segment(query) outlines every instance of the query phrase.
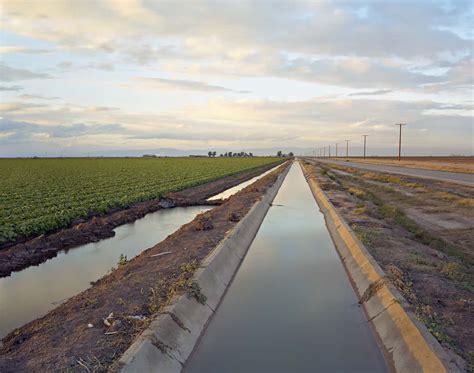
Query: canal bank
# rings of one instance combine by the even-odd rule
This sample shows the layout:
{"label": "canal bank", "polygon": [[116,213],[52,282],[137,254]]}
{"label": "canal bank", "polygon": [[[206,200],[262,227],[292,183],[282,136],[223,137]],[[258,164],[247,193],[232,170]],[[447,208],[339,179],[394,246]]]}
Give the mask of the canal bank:
{"label": "canal bank", "polygon": [[4,337],[9,332],[45,314],[73,296],[90,287],[92,282],[96,281],[118,266],[121,258],[130,260],[146,249],[161,241],[185,224],[191,221],[198,214],[210,209],[210,207],[192,206],[194,207],[179,207],[171,209],[161,209],[131,223],[115,228],[115,236],[97,242],[91,243],[66,251],[61,252],[55,257],[36,266],[31,266],[19,272],[14,272],[8,277],[0,278],[0,338]]}
{"label": "canal bank", "polygon": [[322,371],[326,372],[345,371],[381,372],[389,370],[370,329],[335,249],[321,213],[306,182],[299,165],[295,163],[291,168],[277,195],[225,297],[220,305],[191,357],[185,365],[185,372],[292,372]]}
{"label": "canal bank", "polygon": [[[0,372],[33,371],[95,371],[116,370],[122,365],[118,362],[122,355],[134,342],[139,335],[153,325],[156,318],[161,317],[174,298],[183,295],[185,299],[202,301],[201,293],[206,291],[207,303],[215,306],[215,293],[207,290],[213,278],[212,273],[198,280],[199,288],[193,280],[194,275],[202,272],[203,261],[213,256],[215,264],[226,260],[239,259],[236,255],[217,255],[216,250],[224,240],[235,247],[235,242],[227,240],[229,233],[239,231],[250,242],[254,236],[247,236],[250,229],[257,229],[266,211],[262,202],[268,207],[268,195],[282,179],[289,167],[283,167],[264,177],[225,201],[220,205],[200,215],[158,244],[146,250],[131,260],[125,261],[113,271],[94,283],[91,287],[69,299],[41,318],[22,326],[6,336],[0,345]],[[220,267],[227,270],[218,276],[226,288],[229,278],[228,265]],[[182,326],[177,309],[175,314],[167,314],[178,326]],[[164,346],[156,342],[152,347],[159,353]],[[184,330],[192,330],[195,326],[187,322]],[[250,214],[255,220],[248,220]]]}
{"label": "canal bank", "polygon": [[463,364],[458,357],[444,349],[429,331],[425,325],[419,321],[414,313],[414,309],[392,284],[391,279],[382,269],[336,209],[320,185],[318,178],[310,164],[304,161],[301,164],[306,178],[313,194],[318,203],[325,218],[327,226],[343,264],[350,279],[360,304],[363,306],[368,322],[376,332],[381,347],[392,370],[398,372],[457,372],[464,371]]}

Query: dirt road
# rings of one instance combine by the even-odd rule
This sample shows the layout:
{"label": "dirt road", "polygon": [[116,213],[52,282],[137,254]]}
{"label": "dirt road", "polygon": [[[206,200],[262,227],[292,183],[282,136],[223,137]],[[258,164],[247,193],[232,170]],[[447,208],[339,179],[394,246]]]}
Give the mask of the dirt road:
{"label": "dirt road", "polygon": [[474,186],[474,175],[472,174],[461,173],[440,171],[424,169],[419,169],[406,167],[402,167],[383,165],[379,165],[349,161],[335,160],[330,160],[318,158],[318,162],[338,164],[338,165],[368,170],[370,171],[381,172],[411,176],[428,179],[443,181],[452,182],[469,186]]}

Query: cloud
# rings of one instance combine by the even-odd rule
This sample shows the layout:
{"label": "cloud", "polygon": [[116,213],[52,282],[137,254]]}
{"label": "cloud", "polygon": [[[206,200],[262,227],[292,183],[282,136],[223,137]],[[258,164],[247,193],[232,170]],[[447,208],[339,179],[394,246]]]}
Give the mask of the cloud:
{"label": "cloud", "polygon": [[[14,140],[16,141],[34,138],[39,134],[41,138],[71,138],[81,136],[88,136],[100,134],[111,134],[123,131],[123,127],[119,124],[90,124],[76,123],[69,125],[50,125],[46,126],[28,122],[10,120],[3,118],[0,121],[0,133],[8,133],[8,141]],[[5,142],[7,137],[5,137]]]}
{"label": "cloud", "polygon": [[378,95],[382,95],[393,92],[392,90],[384,89],[380,90],[370,91],[361,92],[357,92],[349,94],[349,96],[369,96]]}
{"label": "cloud", "polygon": [[23,89],[23,87],[21,86],[15,85],[13,86],[0,86],[0,91],[19,91]]}
{"label": "cloud", "polygon": [[[276,5],[272,2],[234,2],[230,4],[211,1],[190,2],[178,12],[173,2],[119,2],[115,1],[96,3],[93,7],[86,3],[75,3],[73,7],[67,0],[58,0],[47,5],[12,1],[3,5],[5,29],[20,35],[55,42],[69,48],[88,48],[112,53],[120,49],[124,38],[135,42],[148,38],[176,39],[197,38],[225,40],[227,47],[244,46],[254,46],[288,50],[292,52],[325,55],[345,55],[379,57],[400,56],[408,58],[419,57],[430,57],[442,52],[468,51],[471,47],[470,41],[461,37],[454,30],[463,16],[472,11],[472,5],[467,2],[452,3],[450,9],[443,8],[442,3],[418,2],[408,5],[403,2],[370,2],[363,4],[356,2],[280,2]],[[364,18],[359,11],[364,8]]]}
{"label": "cloud", "polygon": [[[25,45],[2,47],[4,63],[0,65],[0,79],[7,82],[35,79],[24,84],[28,91],[42,93],[21,95],[17,102],[1,102],[2,114],[10,120],[45,127],[84,125],[74,128],[83,134],[74,139],[77,146],[115,146],[141,148],[159,145],[194,149],[219,144],[226,146],[309,146],[351,136],[359,139],[361,131],[371,133],[370,141],[389,145],[395,121],[408,121],[407,134],[420,128],[427,129],[423,146],[452,146],[472,140],[472,111],[473,59],[471,27],[474,7],[472,2],[452,1],[447,5],[442,1],[388,2],[308,1],[248,2],[244,1],[227,3],[211,1],[189,2],[182,8],[171,2],[124,1],[75,2],[57,0],[43,3],[11,1],[2,5],[2,28],[17,42]],[[25,126],[23,135],[30,140],[58,146],[62,127],[55,130]],[[95,132],[92,127],[120,122],[120,128],[110,128],[110,134]],[[23,88],[10,83],[0,90],[16,92]],[[146,89],[159,89],[160,101],[154,100]],[[50,78],[53,70],[58,84],[48,84],[40,79]],[[168,91],[187,92],[178,99]],[[202,93],[213,93],[225,99],[213,99]],[[47,55],[25,55],[45,51],[55,51]],[[225,93],[249,93],[245,97]],[[7,139],[16,138],[9,129]],[[27,129],[37,135],[27,137]],[[142,89],[126,90],[132,85]],[[52,100],[61,95],[62,101]]]}
{"label": "cloud", "polygon": [[24,69],[10,67],[1,63],[0,64],[0,81],[6,82],[26,80],[35,79],[48,79],[52,77],[49,74],[32,72],[28,70]]}
{"label": "cloud", "polygon": [[0,112],[2,113],[19,112],[23,112],[27,111],[32,108],[39,108],[46,107],[46,105],[40,104],[31,103],[11,102],[0,102]]}
{"label": "cloud", "polygon": [[[286,146],[295,147],[315,147],[350,139],[354,150],[362,140],[361,134],[369,134],[371,146],[388,149],[397,142],[396,121],[408,122],[405,132],[406,149],[419,149],[441,148],[448,141],[463,149],[470,149],[470,138],[465,132],[472,133],[472,119],[468,116],[453,115],[452,110],[470,109],[470,106],[452,106],[432,101],[405,102],[396,100],[339,98],[335,99],[316,99],[291,102],[264,100],[234,100],[214,99],[203,105],[190,105],[161,114],[129,114],[121,111],[107,110],[92,113],[85,107],[40,107],[41,111],[30,114],[28,110],[8,112],[0,124],[0,133],[7,134],[1,139],[5,146],[14,142],[28,142],[33,150],[46,142],[52,149],[63,139],[73,140],[77,147],[87,148],[93,144],[99,148],[112,146],[122,149],[149,149],[153,147],[175,147],[183,149],[203,149],[211,147],[238,148]],[[416,134],[420,128],[428,128],[422,144]],[[94,123],[88,118],[95,118]]]}
{"label": "cloud", "polygon": [[58,97],[45,96],[39,95],[23,94],[19,96],[22,99],[29,100],[33,100],[37,99],[42,100],[56,100],[60,98]]}
{"label": "cloud", "polygon": [[53,51],[46,49],[30,48],[19,46],[0,46],[0,54],[39,54],[50,53]]}
{"label": "cloud", "polygon": [[173,90],[185,90],[189,91],[210,92],[223,92],[246,93],[250,93],[247,91],[242,91],[234,90],[220,86],[208,84],[208,83],[198,81],[186,80],[175,79],[155,78],[139,77],[134,79],[139,83],[139,85],[150,89]]}

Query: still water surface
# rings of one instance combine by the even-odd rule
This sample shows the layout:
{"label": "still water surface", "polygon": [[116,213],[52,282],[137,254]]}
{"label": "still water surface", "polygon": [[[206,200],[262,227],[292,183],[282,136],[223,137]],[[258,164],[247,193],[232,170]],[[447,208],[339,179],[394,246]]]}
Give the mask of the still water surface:
{"label": "still water surface", "polygon": [[186,367],[186,372],[382,372],[388,371],[382,355],[369,328],[325,225],[324,217],[319,210],[299,165],[293,164],[228,291]]}
{"label": "still water surface", "polygon": [[198,213],[208,210],[209,207],[197,207],[164,209],[148,214],[144,217],[132,223],[123,225],[115,229],[115,236],[95,243],[91,243],[71,249],[67,252],[61,252],[55,257],[37,266],[33,266],[18,272],[14,272],[10,277],[0,279],[0,339],[15,328],[24,324],[45,314],[66,299],[90,287],[90,282],[101,278],[112,267],[116,267],[120,254],[125,254],[129,260],[139,254],[144,250],[157,244],[184,224],[190,222]]}
{"label": "still water surface", "polygon": [[226,199],[227,198],[243,189],[263,177],[275,170],[279,167],[281,166],[281,164],[255,177],[235,186],[209,198],[208,200]]}

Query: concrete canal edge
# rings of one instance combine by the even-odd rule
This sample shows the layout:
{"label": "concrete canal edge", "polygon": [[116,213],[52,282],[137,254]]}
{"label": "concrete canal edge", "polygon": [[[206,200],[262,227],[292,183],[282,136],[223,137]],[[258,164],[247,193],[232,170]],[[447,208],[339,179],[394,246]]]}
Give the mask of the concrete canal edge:
{"label": "concrete canal edge", "polygon": [[163,309],[159,315],[122,355],[119,361],[120,366],[119,371],[124,373],[139,372],[180,372],[194,348],[211,317],[217,308],[248,250],[252,242],[291,166],[291,162],[260,200],[253,205],[251,209],[204,260],[194,275],[193,280],[199,285],[200,291],[207,298],[205,302],[199,303],[194,297],[190,298],[185,294],[178,296],[170,305]]}
{"label": "concrete canal edge", "polygon": [[300,163],[309,186],[325,218],[328,229],[358,298],[364,309],[368,321],[375,331],[384,354],[391,370],[397,372],[457,372],[461,371],[438,342],[421,322],[417,320],[411,307],[394,286],[387,280],[384,272],[362,243],[358,240],[354,233],[338,213],[321,188],[317,180],[305,170],[305,166]]}

